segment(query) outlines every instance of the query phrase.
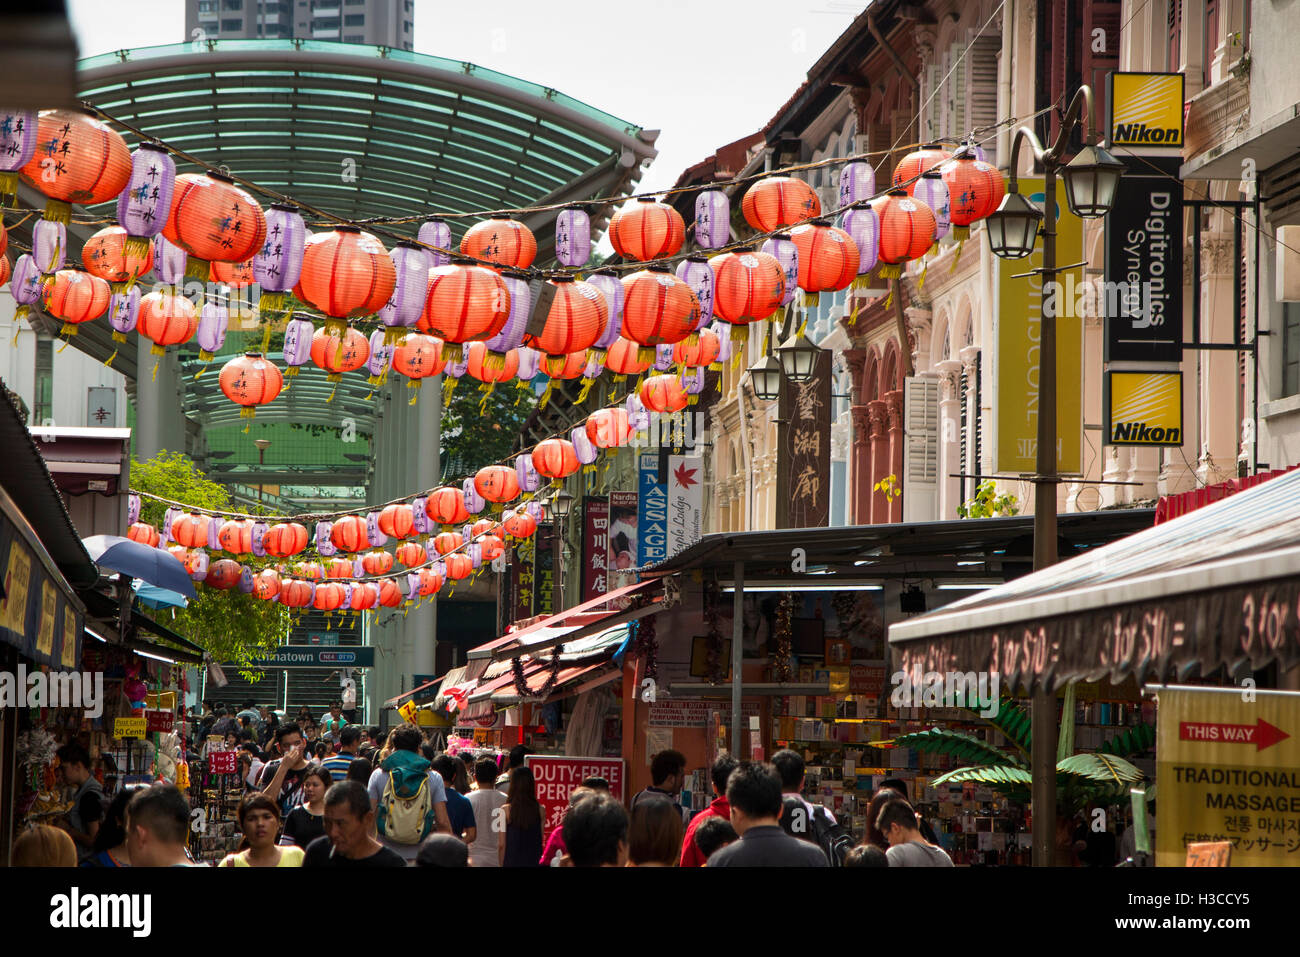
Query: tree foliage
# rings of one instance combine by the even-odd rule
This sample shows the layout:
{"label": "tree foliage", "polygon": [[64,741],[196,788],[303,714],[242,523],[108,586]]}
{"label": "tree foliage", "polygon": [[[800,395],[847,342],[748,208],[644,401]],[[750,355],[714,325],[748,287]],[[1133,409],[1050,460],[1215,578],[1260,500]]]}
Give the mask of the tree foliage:
{"label": "tree foliage", "polygon": [[443,410],[441,429],[441,454],[444,474],[455,476],[470,474],[482,467],[506,458],[515,450],[515,443],[536,403],[536,397],[531,391],[517,388],[513,381],[498,385],[487,394],[475,387],[476,381],[466,375],[457,386]]}
{"label": "tree foliage", "polygon": [[1019,506],[1017,497],[1009,494],[997,495],[995,484],[991,479],[978,483],[974,497],[956,508],[960,518],[983,518],[1003,516],[1013,516],[1019,514]]}
{"label": "tree foliage", "polygon": [[[198,595],[185,609],[165,610],[159,613],[167,625],[211,653],[217,661],[236,663],[246,676],[253,658],[261,657],[277,646],[288,632],[290,621],[288,610],[277,602],[258,600],[235,589],[224,591],[199,586]],[[131,484],[134,489],[197,507],[218,510],[230,508],[230,498],[226,487],[207,479],[183,453],[162,451],[156,457],[145,462],[132,461]],[[167,505],[143,497],[141,504],[141,520],[161,528]],[[167,621],[167,611],[174,611],[174,620]]]}

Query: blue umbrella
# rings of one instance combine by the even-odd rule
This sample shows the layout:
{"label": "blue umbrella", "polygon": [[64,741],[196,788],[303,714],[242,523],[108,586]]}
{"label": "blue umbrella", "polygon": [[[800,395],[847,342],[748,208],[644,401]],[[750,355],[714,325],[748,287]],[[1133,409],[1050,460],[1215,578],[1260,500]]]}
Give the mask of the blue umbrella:
{"label": "blue umbrella", "polygon": [[170,591],[177,592],[189,598],[197,598],[197,593],[183,564],[167,551],[151,547],[120,536],[98,535],[83,539],[83,544],[94,562],[103,568],[118,572]]}
{"label": "blue umbrella", "polygon": [[140,603],[150,608],[173,607],[185,608],[188,604],[188,599],[176,592],[149,584],[140,579],[134,579],[133,589]]}

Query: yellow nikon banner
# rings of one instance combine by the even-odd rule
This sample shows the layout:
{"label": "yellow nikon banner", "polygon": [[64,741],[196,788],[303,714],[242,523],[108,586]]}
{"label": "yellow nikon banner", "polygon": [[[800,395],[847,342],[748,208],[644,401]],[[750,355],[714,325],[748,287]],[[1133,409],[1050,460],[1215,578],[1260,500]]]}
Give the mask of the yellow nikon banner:
{"label": "yellow nikon banner", "polygon": [[1186,861],[1188,844],[1226,841],[1232,843],[1231,866],[1300,866],[1300,694],[1241,688],[1176,688],[1163,688],[1158,692],[1156,866],[1182,866]]}
{"label": "yellow nikon banner", "polygon": [[[1041,238],[1028,258],[1013,260],[997,259],[997,294],[995,386],[994,404],[997,428],[995,472],[1029,473],[1036,469],[1040,337],[1043,291],[1042,274],[1012,278],[1043,266],[1043,244]],[[1057,471],[1065,475],[1082,472],[1082,363],[1083,322],[1072,296],[1057,296],[1056,336],[1057,340]],[[1069,211],[1063,181],[1058,177],[1056,203],[1058,211],[1056,253],[1057,264],[1070,265],[1083,261],[1082,221]],[[1019,192],[1042,209],[1044,205],[1044,181],[1042,177],[1020,177]],[[1082,266],[1057,272],[1057,282],[1067,289],[1083,289]]]}
{"label": "yellow nikon banner", "polygon": [[1108,75],[1110,113],[1109,138],[1111,147],[1128,147],[1135,152],[1142,152],[1147,148],[1166,149],[1170,148],[1181,149],[1184,142],[1184,76],[1180,73],[1136,73],[1114,72]]}
{"label": "yellow nikon banner", "polygon": [[1183,440],[1181,371],[1111,371],[1107,370],[1104,389],[1105,426],[1108,445],[1180,446]]}

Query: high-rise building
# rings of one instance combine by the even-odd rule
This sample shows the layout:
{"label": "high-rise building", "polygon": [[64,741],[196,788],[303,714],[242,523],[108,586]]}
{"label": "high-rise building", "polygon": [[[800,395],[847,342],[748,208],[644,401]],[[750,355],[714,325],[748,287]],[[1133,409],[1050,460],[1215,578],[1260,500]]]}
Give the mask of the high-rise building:
{"label": "high-rise building", "polygon": [[414,0],[186,0],[186,40],[225,39],[289,38],[326,40],[386,46],[408,50],[413,49],[414,24]]}

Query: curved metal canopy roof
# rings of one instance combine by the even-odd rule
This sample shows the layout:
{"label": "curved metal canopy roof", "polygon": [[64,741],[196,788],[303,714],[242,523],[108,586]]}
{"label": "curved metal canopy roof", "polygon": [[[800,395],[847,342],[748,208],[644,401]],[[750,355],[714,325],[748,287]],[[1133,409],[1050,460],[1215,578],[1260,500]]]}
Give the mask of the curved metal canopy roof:
{"label": "curved metal canopy roof", "polygon": [[[375,414],[374,398],[380,390],[369,388],[364,371],[344,374],[338,383],[329,383],[325,370],[305,364],[294,377],[286,377],[287,388],[272,402],[257,410],[257,419],[285,421],[309,425],[337,426],[343,418],[355,419],[357,431],[365,436],[372,433]],[[210,364],[194,359],[182,362],[181,373],[186,383],[184,410],[188,417],[197,418],[204,427],[211,428],[241,424],[241,407],[228,399],[217,385],[217,374],[226,356],[220,356]],[[268,357],[278,365],[282,362],[280,354],[274,352]],[[195,375],[206,368],[204,375],[195,381]]]}

